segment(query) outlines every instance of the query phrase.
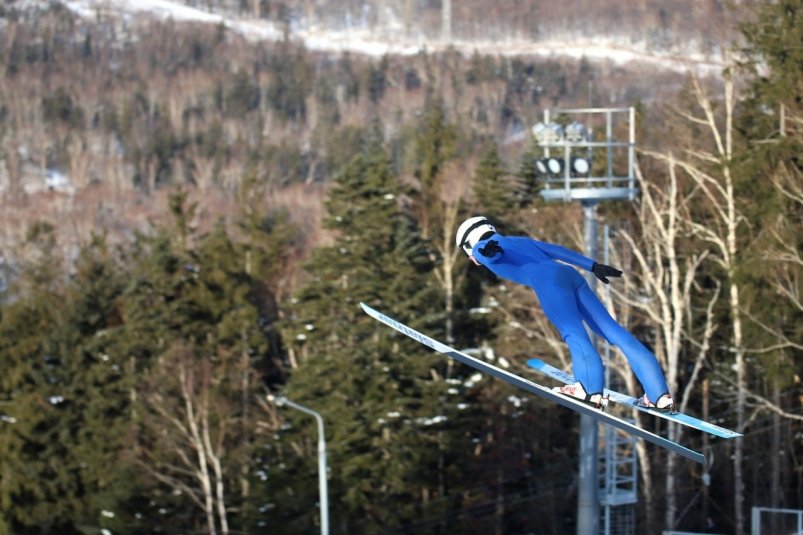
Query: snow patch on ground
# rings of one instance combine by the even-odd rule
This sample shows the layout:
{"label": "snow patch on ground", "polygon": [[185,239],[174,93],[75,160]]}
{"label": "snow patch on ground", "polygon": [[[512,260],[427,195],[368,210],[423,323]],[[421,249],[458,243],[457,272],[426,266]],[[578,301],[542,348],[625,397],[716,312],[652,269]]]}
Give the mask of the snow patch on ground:
{"label": "snow patch on ground", "polygon": [[[386,55],[414,55],[422,51],[433,52],[452,50],[468,55],[478,52],[491,55],[516,56],[566,57],[599,61],[610,61],[616,64],[638,62],[651,64],[658,68],[677,71],[718,72],[723,68],[722,60],[680,50],[673,54],[650,53],[645,45],[626,46],[615,39],[601,38],[572,41],[530,41],[522,39],[513,39],[506,41],[449,41],[406,38],[400,25],[390,25],[379,33],[362,27],[345,30],[332,30],[315,26],[305,27],[296,23],[290,31],[290,37],[302,41],[308,49],[325,52],[351,52],[376,57]],[[103,13],[124,17],[134,15],[149,15],[179,21],[213,24],[221,24],[249,39],[277,41],[284,38],[284,30],[272,21],[237,18],[211,13],[169,0],[63,0],[64,5],[81,17],[94,18]]]}

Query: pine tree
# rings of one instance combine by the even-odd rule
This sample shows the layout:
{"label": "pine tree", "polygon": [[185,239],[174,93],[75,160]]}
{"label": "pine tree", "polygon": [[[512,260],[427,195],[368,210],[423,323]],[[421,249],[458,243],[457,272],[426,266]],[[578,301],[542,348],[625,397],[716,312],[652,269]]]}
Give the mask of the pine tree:
{"label": "pine tree", "polygon": [[[0,326],[3,340],[0,355],[15,371],[7,375],[3,389],[10,401],[7,411],[14,425],[5,429],[11,432],[0,457],[5,466],[3,478],[3,509],[12,515],[4,520],[13,532],[29,532],[36,529],[69,534],[80,529],[134,527],[134,517],[141,504],[139,468],[133,465],[131,396],[135,382],[120,335],[123,319],[121,298],[126,280],[123,268],[102,237],[96,236],[82,247],[75,264],[75,275],[68,282],[55,258],[45,253],[37,263],[26,266],[15,304],[5,311]],[[52,231],[36,225],[31,233],[44,242],[43,251],[53,250]]]}
{"label": "pine tree", "polygon": [[115,350],[115,332],[122,323],[120,301],[125,285],[125,270],[103,236],[94,236],[82,248],[75,265],[75,273],[67,289],[63,305],[64,323],[53,336],[58,344],[62,370],[69,401],[69,418],[65,415],[61,421],[68,427],[69,437],[64,439],[80,467],[81,499],[83,510],[73,519],[80,525],[115,529],[133,519],[123,510],[134,491],[137,469],[131,461],[130,449],[132,417],[130,391],[133,378],[125,373],[126,356]]}
{"label": "pine tree", "polygon": [[746,51],[754,70],[749,93],[738,121],[739,128],[752,143],[745,157],[738,187],[743,210],[751,222],[752,238],[740,276],[750,287],[751,335],[757,337],[753,345],[778,348],[759,358],[774,380],[787,384],[792,376],[800,371],[793,364],[790,351],[794,352],[795,342],[802,337],[799,289],[794,273],[801,259],[803,224],[803,167],[799,155],[803,149],[803,129],[799,126],[803,111],[803,53],[795,45],[802,37],[803,8],[796,2],[783,1],[760,10],[758,20],[743,27],[749,46]]}
{"label": "pine tree", "polygon": [[[440,403],[449,387],[443,380],[446,361],[379,325],[360,310],[358,303],[363,301],[428,332],[438,332],[428,327],[436,319],[427,313],[438,298],[431,281],[432,257],[414,222],[398,209],[399,184],[390,171],[388,157],[375,141],[339,175],[327,201],[327,227],[338,233],[334,244],[315,251],[308,265],[311,280],[299,293],[284,328],[285,338],[295,344],[301,357],[299,367],[291,376],[286,389],[288,398],[321,412],[326,423],[330,454],[333,524],[342,532],[368,532],[412,522],[421,513],[422,501],[438,493],[437,456],[431,445],[437,442],[437,430],[451,427],[458,408]],[[284,435],[281,442],[303,448],[304,456],[292,458],[281,452],[287,471],[277,470],[275,493],[282,493],[282,484],[294,494],[315,485],[303,485],[315,476],[312,464],[314,436],[300,433],[312,423],[293,414],[285,414],[301,431]],[[299,497],[293,514],[293,497],[285,493],[279,505],[292,529],[310,529],[317,516],[309,513],[309,505],[316,497],[309,493]]]}
{"label": "pine tree", "polygon": [[[749,347],[762,348],[751,361],[761,379],[750,387],[752,391],[762,393],[764,407],[773,409],[771,433],[762,436],[768,455],[752,455],[750,465],[768,477],[769,489],[766,505],[777,508],[794,503],[788,483],[789,460],[800,453],[799,442],[790,455],[779,455],[793,430],[788,423],[800,418],[795,413],[799,407],[792,394],[799,388],[795,380],[803,371],[798,355],[803,332],[802,284],[799,276],[803,249],[803,165],[799,156],[803,150],[803,99],[803,53],[799,44],[803,38],[803,9],[799,2],[783,0],[762,6],[755,21],[743,26],[747,44],[745,53],[752,76],[747,98],[736,121],[738,130],[749,140],[750,146],[740,170],[739,195],[743,212],[750,222],[750,240],[738,275],[745,288],[747,318],[745,333]],[[775,523],[769,529],[780,530]]]}
{"label": "pine tree", "polygon": [[[280,376],[268,320],[271,303],[264,303],[266,282],[272,268],[271,251],[234,241],[220,223],[207,236],[188,236],[190,212],[181,193],[172,199],[177,236],[160,228],[152,238],[142,238],[142,253],[133,269],[133,283],[125,294],[126,328],[122,339],[136,341],[144,331],[151,331],[146,341],[129,345],[129,353],[143,379],[138,386],[138,458],[140,467],[152,478],[151,498],[170,515],[170,524],[162,524],[166,530],[195,529],[226,531],[240,528],[254,507],[250,504],[253,452],[259,444],[256,438],[257,403],[264,379]],[[271,238],[269,229],[262,235]]]}
{"label": "pine tree", "polygon": [[526,204],[537,202],[539,192],[542,188],[541,180],[541,175],[536,166],[537,159],[541,157],[543,151],[534,138],[530,144],[526,152],[522,155],[517,174],[523,186],[523,203]]}
{"label": "pine tree", "polygon": [[[564,445],[559,436],[550,436],[551,430],[560,428],[562,414],[547,410],[543,404],[521,394],[518,390],[500,381],[487,381],[477,388],[479,411],[472,429],[481,429],[483,433],[479,441],[484,454],[464,461],[473,475],[472,485],[483,483],[482,490],[476,492],[473,503],[464,505],[469,510],[479,503],[494,503],[494,511],[477,520],[471,528],[486,532],[516,530],[522,521],[529,525],[555,505],[534,500],[530,495],[537,480],[536,472],[555,474],[572,468],[565,465],[565,459],[555,455]],[[483,267],[470,268],[464,285],[460,289],[466,300],[473,299],[472,305],[486,311],[481,317],[469,316],[462,331],[475,333],[474,339],[464,341],[479,345],[489,356],[506,355],[513,370],[526,376],[522,366],[528,355],[543,353],[549,347],[531,334],[532,310],[535,306],[530,289],[500,280]],[[495,143],[488,143],[472,180],[473,201],[471,214],[481,214],[492,220],[497,229],[504,234],[527,233],[522,226],[522,208],[528,201],[520,182],[506,171]]]}
{"label": "pine tree", "polygon": [[446,161],[454,155],[457,133],[454,126],[448,122],[444,105],[440,100],[430,96],[420,125],[420,134],[416,139],[416,145],[415,149],[417,165],[415,175],[421,182],[424,194],[435,197],[438,193],[435,187],[436,180]]}
{"label": "pine tree", "polygon": [[0,533],[15,533],[39,530],[47,532],[73,533],[77,530],[73,521],[80,509],[79,467],[70,449],[70,428],[62,419],[73,401],[61,364],[70,356],[59,353],[60,348],[52,335],[62,325],[63,280],[60,260],[55,254],[55,234],[53,225],[36,223],[27,234],[31,260],[22,266],[21,276],[12,289],[15,300],[4,308],[0,324],[0,362],[3,372],[0,382],[3,418],[0,428]]}
{"label": "pine tree", "polygon": [[244,180],[241,189],[241,212],[236,225],[240,235],[240,244],[244,270],[252,280],[252,297],[259,312],[259,323],[269,346],[267,356],[260,364],[263,380],[267,386],[283,381],[284,351],[278,327],[280,302],[290,297],[286,281],[296,258],[300,254],[301,230],[291,222],[289,212],[283,208],[264,213],[259,201],[264,197],[264,186],[257,183],[253,178]]}
{"label": "pine tree", "polygon": [[[137,486],[139,500],[132,500],[130,513],[138,515],[137,526],[157,526],[168,532],[186,529],[204,529],[204,517],[192,501],[197,485],[192,475],[171,480],[163,479],[175,475],[163,466],[172,462],[179,449],[173,448],[172,439],[186,439],[171,421],[158,418],[158,410],[169,408],[179,422],[185,422],[186,406],[176,405],[182,401],[177,361],[188,353],[197,358],[180,362],[193,371],[203,363],[203,353],[195,349],[207,340],[206,325],[212,322],[204,306],[195,296],[199,267],[187,247],[186,220],[187,207],[176,196],[172,200],[176,223],[171,227],[157,227],[148,235],[139,235],[130,248],[129,281],[121,302],[123,325],[114,334],[113,346],[109,353],[111,358],[123,357],[126,361],[123,365],[132,382],[130,393],[133,402],[134,437],[131,454],[141,475]],[[187,488],[176,493],[179,483],[187,484]],[[193,396],[187,403],[197,400]],[[194,473],[190,467],[187,474]]]}
{"label": "pine tree", "polygon": [[[445,487],[457,489],[473,498],[464,502],[459,500],[445,508],[442,501],[449,498],[448,491],[428,505],[422,521],[416,528],[425,529],[488,531],[504,529],[506,512],[516,510],[517,506],[505,504],[504,494],[515,489],[532,487],[533,481],[529,472],[545,454],[535,457],[529,452],[539,450],[544,446],[531,438],[537,434],[534,430],[548,428],[551,418],[525,410],[514,388],[493,381],[481,380],[481,376],[462,366],[449,366],[445,378],[452,385],[472,385],[466,390],[455,389],[451,400],[459,400],[466,407],[452,427],[439,438],[439,462],[446,466],[456,463],[463,468],[459,474],[441,471]],[[423,157],[418,172],[425,200],[418,205],[419,215],[443,259],[436,273],[438,281],[446,291],[445,307],[447,339],[458,347],[497,346],[494,329],[503,316],[470,314],[468,310],[489,303],[486,294],[493,280],[484,269],[471,269],[462,251],[454,249],[454,234],[467,201],[455,200],[454,184],[446,172],[448,161],[455,157],[454,146],[458,133],[435,106],[426,117],[417,144]],[[471,215],[479,213],[493,218],[503,232],[516,232],[520,206],[525,204],[517,181],[506,172],[496,146],[492,142],[487,145],[472,181]],[[478,519],[466,523],[444,522],[443,513],[473,515],[473,508],[482,509],[488,502],[497,504],[494,511],[487,514],[487,523]],[[531,351],[533,347],[530,340],[515,343],[516,351]],[[530,503],[519,507],[517,514],[534,510]],[[521,330],[508,329],[512,338],[522,339]],[[500,299],[510,293],[496,292],[494,298]],[[530,440],[530,447],[522,447]]]}
{"label": "pine tree", "polygon": [[487,146],[479,163],[472,183],[475,212],[483,214],[490,219],[501,228],[509,232],[515,228],[514,218],[518,210],[525,202],[524,190],[519,183],[505,168],[495,142],[490,142]]}

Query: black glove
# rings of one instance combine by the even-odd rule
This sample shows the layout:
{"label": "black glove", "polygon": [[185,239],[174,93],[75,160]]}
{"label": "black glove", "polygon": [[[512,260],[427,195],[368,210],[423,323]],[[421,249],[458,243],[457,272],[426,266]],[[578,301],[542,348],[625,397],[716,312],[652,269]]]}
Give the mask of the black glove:
{"label": "black glove", "polygon": [[486,243],[484,247],[480,248],[479,251],[483,256],[488,257],[493,257],[498,253],[502,253],[503,250],[496,240],[491,240]]}
{"label": "black glove", "polygon": [[616,269],[609,266],[596,263],[594,263],[591,270],[594,275],[605,284],[609,283],[608,277],[619,277],[622,275],[622,271]]}

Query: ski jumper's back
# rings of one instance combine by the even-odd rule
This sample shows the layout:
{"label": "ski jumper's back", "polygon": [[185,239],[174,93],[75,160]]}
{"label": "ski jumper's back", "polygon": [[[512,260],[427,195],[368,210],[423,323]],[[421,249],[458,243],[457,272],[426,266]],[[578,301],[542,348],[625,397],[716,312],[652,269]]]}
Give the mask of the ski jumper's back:
{"label": "ski jumper's back", "polygon": [[[557,245],[539,241],[526,237],[512,237],[495,234],[491,238],[478,242],[473,250],[473,256],[498,276],[534,288],[538,294],[538,288],[554,284],[569,284],[575,289],[585,281],[574,269],[555,260],[559,260],[591,271],[594,261],[578,253]],[[502,252],[488,257],[479,252],[492,239],[501,246]]]}

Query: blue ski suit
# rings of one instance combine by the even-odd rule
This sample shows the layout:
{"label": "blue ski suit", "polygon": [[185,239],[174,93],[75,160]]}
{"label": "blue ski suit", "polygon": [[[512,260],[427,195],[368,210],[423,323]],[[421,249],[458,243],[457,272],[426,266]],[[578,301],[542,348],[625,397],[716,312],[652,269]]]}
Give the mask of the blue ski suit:
{"label": "blue ski suit", "polygon": [[[591,272],[594,261],[578,253],[557,245],[538,241],[527,237],[514,237],[495,234],[478,242],[472,250],[473,257],[501,278],[525,285],[533,289],[547,318],[553,323],[570,350],[574,375],[589,394],[603,392],[604,376],[602,360],[591,341],[583,323],[622,351],[650,400],[656,400],[668,391],[664,374],[655,356],[630,333],[613,319],[585,280],[573,267],[557,261],[563,261]],[[480,251],[492,240],[501,245],[501,251],[486,256]]]}

